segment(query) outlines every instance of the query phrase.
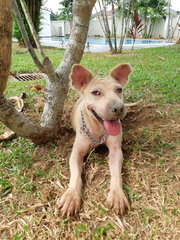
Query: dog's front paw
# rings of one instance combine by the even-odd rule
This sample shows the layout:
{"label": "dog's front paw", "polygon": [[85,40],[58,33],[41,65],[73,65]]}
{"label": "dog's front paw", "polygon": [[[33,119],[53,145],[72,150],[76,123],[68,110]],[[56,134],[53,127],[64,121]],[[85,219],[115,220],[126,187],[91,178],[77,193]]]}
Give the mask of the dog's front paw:
{"label": "dog's front paw", "polygon": [[115,212],[117,214],[122,214],[126,211],[125,210],[130,208],[129,205],[128,201],[123,191],[124,190],[118,189],[120,190],[110,190],[110,193],[109,191],[107,201],[109,208],[112,208]]}
{"label": "dog's front paw", "polygon": [[62,196],[58,202],[58,206],[61,210],[63,216],[65,215],[69,216],[75,214],[79,211],[80,207],[81,197],[80,198],[80,193],[76,190],[72,189],[68,189]]}

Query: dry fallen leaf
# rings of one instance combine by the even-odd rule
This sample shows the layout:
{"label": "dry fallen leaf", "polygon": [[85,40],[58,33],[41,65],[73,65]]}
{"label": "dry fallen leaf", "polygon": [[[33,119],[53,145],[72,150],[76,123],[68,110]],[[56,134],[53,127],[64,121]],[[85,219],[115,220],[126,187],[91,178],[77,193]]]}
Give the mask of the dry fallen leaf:
{"label": "dry fallen leaf", "polygon": [[13,97],[8,98],[9,100],[14,101],[16,102],[16,106],[15,107],[18,112],[21,112],[24,106],[24,102],[22,98],[20,97],[15,96]]}
{"label": "dry fallen leaf", "polygon": [[30,89],[36,91],[42,91],[40,90],[44,91],[45,89],[43,86],[39,85],[34,85],[30,86]]}
{"label": "dry fallen leaf", "polygon": [[[12,97],[8,98],[10,100],[16,103],[14,104],[16,105],[15,107],[18,112],[21,112],[24,106],[24,102],[23,100],[26,96],[25,92],[24,94],[23,92],[19,97],[17,96]],[[16,135],[12,130],[8,129],[7,131],[0,135],[0,141],[8,140],[12,138]]]}
{"label": "dry fallen leaf", "polygon": [[9,130],[6,131],[6,132],[0,135],[0,141],[6,140],[10,139],[15,136],[15,133],[13,131]]}
{"label": "dry fallen leaf", "polygon": [[157,56],[157,58],[163,61],[165,61],[165,58],[160,56]]}

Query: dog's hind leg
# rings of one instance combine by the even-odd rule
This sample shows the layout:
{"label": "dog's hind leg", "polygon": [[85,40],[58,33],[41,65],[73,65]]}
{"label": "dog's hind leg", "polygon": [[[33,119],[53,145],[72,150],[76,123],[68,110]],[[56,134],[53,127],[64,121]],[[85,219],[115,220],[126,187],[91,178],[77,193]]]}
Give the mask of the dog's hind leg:
{"label": "dog's hind leg", "polygon": [[69,187],[66,191],[62,196],[58,204],[58,205],[61,209],[62,214],[65,215],[69,215],[76,214],[78,211],[80,207],[81,198],[81,194],[82,182],[81,175],[83,167],[83,160],[85,155],[87,154],[89,146],[89,142],[82,136],[78,136],[75,140],[70,158],[69,165],[70,163],[70,171],[71,175],[70,180]]}

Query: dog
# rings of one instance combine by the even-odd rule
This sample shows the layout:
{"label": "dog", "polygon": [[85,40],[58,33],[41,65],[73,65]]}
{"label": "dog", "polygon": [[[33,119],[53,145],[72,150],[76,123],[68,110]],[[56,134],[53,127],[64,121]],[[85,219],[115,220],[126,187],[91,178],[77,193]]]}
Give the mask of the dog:
{"label": "dog", "polygon": [[121,173],[123,160],[123,156],[121,148],[122,140],[122,128],[120,120],[124,118],[127,111],[123,99],[122,87],[128,83],[128,77],[132,71],[132,70],[129,64],[121,64],[112,69],[108,77],[102,78],[93,77],[92,73],[80,64],[74,64],[71,70],[70,79],[73,87],[81,92],[81,96],[77,101],[74,106],[72,114],[72,123],[73,127],[76,132],[76,135],[69,163],[70,167],[70,174],[71,172],[69,187],[59,200],[58,204],[63,215],[72,215],[77,213],[80,209],[82,181],[81,176],[83,168],[83,159],[88,152],[89,146],[95,147],[101,144],[105,144],[109,150],[109,166],[111,178],[110,183],[110,188],[107,199],[108,206],[114,210],[116,214],[123,214],[126,209],[129,209],[129,204],[123,190]]}

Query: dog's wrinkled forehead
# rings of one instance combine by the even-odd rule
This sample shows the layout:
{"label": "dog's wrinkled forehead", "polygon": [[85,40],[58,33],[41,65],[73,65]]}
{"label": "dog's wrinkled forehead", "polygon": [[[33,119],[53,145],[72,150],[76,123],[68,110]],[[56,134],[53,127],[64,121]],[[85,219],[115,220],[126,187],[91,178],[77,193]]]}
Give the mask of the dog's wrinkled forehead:
{"label": "dog's wrinkled forehead", "polygon": [[88,87],[94,84],[96,85],[98,81],[98,84],[108,85],[109,84],[119,84],[122,86],[126,85],[128,81],[128,77],[132,70],[129,64],[121,64],[117,66],[111,70],[109,76],[108,76],[104,78],[93,78],[93,76],[91,72],[81,65],[77,64],[74,64],[71,71],[70,77],[72,84],[73,87],[82,92],[88,85]]}
{"label": "dog's wrinkled forehead", "polygon": [[119,87],[122,85],[110,76],[108,76],[103,78],[95,77],[88,83],[88,84],[85,89],[85,90],[98,89],[96,90],[101,89],[106,89],[104,90],[110,89],[108,90],[113,89],[117,87]]}

